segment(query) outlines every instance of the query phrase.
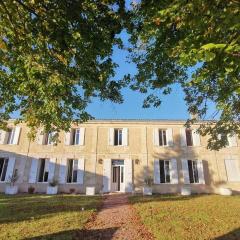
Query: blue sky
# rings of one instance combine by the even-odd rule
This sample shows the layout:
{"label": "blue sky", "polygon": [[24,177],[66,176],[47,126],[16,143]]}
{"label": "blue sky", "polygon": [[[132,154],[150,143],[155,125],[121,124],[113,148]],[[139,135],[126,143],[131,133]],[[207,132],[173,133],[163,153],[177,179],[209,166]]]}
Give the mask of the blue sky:
{"label": "blue sky", "polygon": [[[109,101],[105,101],[103,102],[95,98],[94,98],[92,102],[87,109],[90,114],[97,119],[138,119],[187,119],[189,116],[184,100],[184,93],[179,85],[173,85],[173,90],[171,94],[167,96],[163,96],[161,106],[157,108],[152,107],[150,108],[142,108],[143,101],[146,95],[133,91],[129,89],[123,89],[122,93],[124,98],[124,103],[120,104],[116,104]],[[116,70],[116,79],[121,79],[124,75],[129,73],[133,74],[137,72],[135,65],[132,63],[127,63],[127,51],[121,50],[114,48],[114,52],[113,59],[119,66]],[[121,37],[126,45],[127,43],[127,35],[124,31],[121,35]]]}

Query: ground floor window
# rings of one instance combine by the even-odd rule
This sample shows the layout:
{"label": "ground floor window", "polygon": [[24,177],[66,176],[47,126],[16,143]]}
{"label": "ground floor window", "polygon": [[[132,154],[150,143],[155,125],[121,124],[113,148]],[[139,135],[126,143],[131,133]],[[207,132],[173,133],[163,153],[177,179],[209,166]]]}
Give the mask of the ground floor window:
{"label": "ground floor window", "polygon": [[190,183],[199,183],[199,176],[198,172],[197,161],[195,160],[188,160],[188,165],[189,175],[189,179]]}
{"label": "ground floor window", "polygon": [[49,168],[49,159],[39,159],[39,167],[38,178],[38,182],[48,182]]}
{"label": "ground floor window", "polygon": [[5,181],[6,179],[6,174],[8,163],[8,159],[6,158],[0,158],[0,181]]}
{"label": "ground floor window", "polygon": [[77,178],[78,164],[78,160],[74,159],[68,159],[67,163],[68,169],[67,179],[67,183],[75,183],[77,182]]}
{"label": "ground floor window", "polygon": [[226,168],[227,176],[229,182],[240,182],[240,165],[237,160],[229,159],[225,159],[225,164]]}
{"label": "ground floor window", "polygon": [[170,183],[170,161],[168,160],[159,160],[160,170],[160,183]]}

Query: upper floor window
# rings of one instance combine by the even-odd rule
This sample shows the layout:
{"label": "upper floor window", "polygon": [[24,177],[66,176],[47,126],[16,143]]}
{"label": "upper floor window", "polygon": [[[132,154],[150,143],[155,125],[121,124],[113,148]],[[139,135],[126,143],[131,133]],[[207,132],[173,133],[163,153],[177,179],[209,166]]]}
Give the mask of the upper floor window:
{"label": "upper floor window", "polygon": [[9,129],[8,130],[8,137],[7,144],[14,144],[15,129],[16,128],[11,128]]}
{"label": "upper floor window", "polygon": [[182,147],[185,146],[201,146],[200,137],[199,133],[198,133],[197,129],[181,128],[180,131],[180,142]]}
{"label": "upper floor window", "polygon": [[159,128],[155,128],[153,132],[154,141],[154,145],[157,146],[173,146],[173,129],[171,128],[163,129]]}
{"label": "upper floor window", "polygon": [[159,136],[159,146],[167,146],[167,137],[166,130],[161,129],[160,128],[158,132]]}
{"label": "upper floor window", "polygon": [[170,161],[168,160],[159,160],[160,170],[160,183],[170,183]]}
{"label": "upper floor window", "polygon": [[45,134],[44,135],[43,145],[52,145],[54,142],[54,137],[55,133],[53,132],[49,132]]}
{"label": "upper floor window", "polygon": [[72,145],[80,145],[80,137],[81,133],[80,135],[80,129],[72,129]]}
{"label": "upper floor window", "polygon": [[0,181],[5,181],[6,179],[6,175],[8,164],[8,159],[6,158],[0,158]]}
{"label": "upper floor window", "polygon": [[122,129],[114,129],[114,144],[115,146],[120,145],[122,145],[122,137],[123,133],[122,135]]}
{"label": "upper floor window", "polygon": [[186,132],[186,140],[187,146],[193,146],[193,141],[192,130],[190,129],[186,129],[185,134]]}
{"label": "upper floor window", "polygon": [[16,126],[18,127],[14,127],[8,128],[8,130],[7,131],[1,130],[0,131],[0,144],[5,144],[14,145],[18,144],[19,140],[20,133],[21,129],[21,127],[20,127]]}
{"label": "upper floor window", "polygon": [[65,145],[84,145],[85,135],[85,128],[81,127],[82,128],[73,128],[69,130],[69,131],[65,133]]}
{"label": "upper floor window", "polygon": [[48,182],[49,168],[49,159],[39,159],[39,167],[38,178],[38,182]]}

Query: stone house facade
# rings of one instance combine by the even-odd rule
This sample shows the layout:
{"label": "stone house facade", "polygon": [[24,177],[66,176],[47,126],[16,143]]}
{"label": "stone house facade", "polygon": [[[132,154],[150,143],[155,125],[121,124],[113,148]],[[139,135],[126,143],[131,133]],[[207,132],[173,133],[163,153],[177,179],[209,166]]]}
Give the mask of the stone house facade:
{"label": "stone house facade", "polygon": [[28,129],[24,123],[14,126],[13,121],[9,122],[9,131],[0,131],[0,192],[3,192],[9,177],[16,171],[19,177],[17,183],[20,192],[27,192],[29,186],[34,186],[37,192],[44,193],[50,181],[57,180],[59,185],[59,192],[69,192],[72,188],[78,193],[85,193],[88,186],[95,187],[97,194],[101,189],[105,192],[141,192],[145,178],[150,177],[154,178],[153,192],[162,194],[167,193],[179,193],[182,186],[188,185],[194,193],[217,193],[220,186],[231,188],[234,192],[240,192],[240,140],[235,136],[228,136],[229,146],[218,151],[211,151],[206,148],[208,139],[199,135],[196,131],[198,125],[194,125],[191,129],[186,129],[184,125],[185,121],[177,120],[92,120],[80,125],[73,125],[69,132],[60,132],[57,145],[52,139],[53,133],[43,134],[40,128],[35,141],[30,142],[27,136]]}

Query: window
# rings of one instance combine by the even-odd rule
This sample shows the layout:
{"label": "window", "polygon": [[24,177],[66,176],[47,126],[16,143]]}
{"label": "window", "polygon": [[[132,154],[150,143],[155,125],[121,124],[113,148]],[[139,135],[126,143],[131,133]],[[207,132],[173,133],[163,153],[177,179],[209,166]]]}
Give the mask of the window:
{"label": "window", "polygon": [[39,159],[39,167],[38,178],[38,182],[48,182],[49,168],[49,159]]}
{"label": "window", "polygon": [[160,170],[160,183],[170,183],[170,170],[169,166],[170,164],[168,160],[159,160]]}
{"label": "window", "polygon": [[80,129],[72,129],[72,145],[79,145],[80,143]]}
{"label": "window", "polygon": [[0,158],[0,181],[5,181],[7,168],[8,164],[8,159],[4,158]]}
{"label": "window", "polygon": [[122,129],[114,129],[114,144],[115,146],[122,145]]}
{"label": "window", "polygon": [[8,137],[7,144],[14,144],[14,138],[15,132],[15,128],[10,128],[12,129],[8,129]]}
{"label": "window", "polygon": [[69,159],[67,163],[68,167],[67,183],[76,183],[77,181],[77,176],[78,164],[78,160],[73,159]]}
{"label": "window", "polygon": [[53,142],[54,133],[52,132],[48,132],[50,133],[47,133],[44,135],[44,139],[43,144],[45,145],[49,145],[53,144],[54,140]]}
{"label": "window", "polygon": [[197,165],[197,161],[196,160],[192,161],[194,160],[188,160],[188,165],[189,175],[189,179],[190,183],[199,183],[199,177]]}
{"label": "window", "polygon": [[193,145],[192,130],[190,129],[186,129],[186,138],[187,146],[193,146]]}
{"label": "window", "polygon": [[166,130],[161,130],[160,128],[159,133],[159,146],[166,146],[167,144]]}
{"label": "window", "polygon": [[225,163],[227,175],[227,178],[229,182],[240,182],[240,167],[237,160],[231,159],[225,159]]}

